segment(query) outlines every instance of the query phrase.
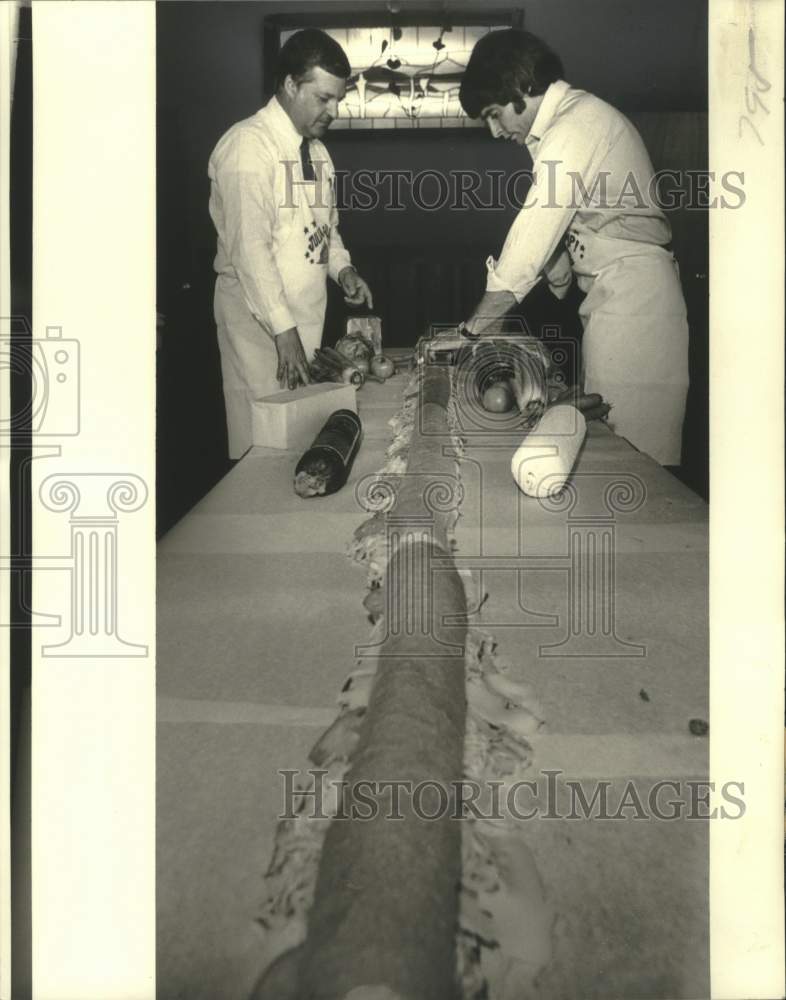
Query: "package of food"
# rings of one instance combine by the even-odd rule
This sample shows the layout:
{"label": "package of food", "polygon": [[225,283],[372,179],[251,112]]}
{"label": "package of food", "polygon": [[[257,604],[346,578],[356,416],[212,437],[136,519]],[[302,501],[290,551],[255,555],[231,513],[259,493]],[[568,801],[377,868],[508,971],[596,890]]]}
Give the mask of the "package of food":
{"label": "package of food", "polygon": [[309,444],[329,416],[338,409],[348,409],[357,410],[356,386],[326,381],[323,385],[314,383],[285,392],[278,392],[251,402],[252,443],[256,446],[287,450],[301,450]]}
{"label": "package of food", "polygon": [[382,331],[381,318],[377,316],[368,316],[364,317],[351,317],[347,319],[346,336],[359,336],[371,346],[374,356],[382,355]]}
{"label": "package of food", "polygon": [[362,335],[356,333],[343,335],[337,342],[335,346],[336,351],[354,365],[363,365],[367,368],[374,355],[373,347]]}
{"label": "package of food", "polygon": [[308,449],[300,459],[295,470],[294,489],[298,496],[305,498],[332,494],[345,485],[360,444],[362,429],[360,420],[354,411],[342,409],[334,412],[328,419]]}
{"label": "package of food", "polygon": [[522,492],[531,497],[542,498],[557,496],[568,482],[586,434],[586,421],[580,411],[572,405],[560,404],[548,408],[536,427],[527,434],[511,460],[511,471],[515,481]]}
{"label": "package of food", "polygon": [[364,361],[365,373],[360,363],[361,359],[354,353],[346,350],[342,351],[327,346],[316,350],[308,370],[313,382],[335,382],[351,384],[359,388],[363,384],[365,375],[368,371],[368,363]]}

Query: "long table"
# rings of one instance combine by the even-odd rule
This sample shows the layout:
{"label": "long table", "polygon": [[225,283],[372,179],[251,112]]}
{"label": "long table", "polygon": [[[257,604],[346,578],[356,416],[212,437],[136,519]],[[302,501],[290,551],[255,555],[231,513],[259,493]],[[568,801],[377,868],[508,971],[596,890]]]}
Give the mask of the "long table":
{"label": "long table", "polygon": [[[246,996],[259,971],[262,932],[254,922],[282,799],[281,769],[304,768],[309,748],[335,716],[337,691],[370,627],[362,603],[365,575],[346,557],[346,545],[364,517],[354,487],[382,466],[407,376],[400,373],[383,385],[368,383],[357,395],[365,436],[348,485],[331,497],[302,500],[291,489],[297,453],[255,448],[160,541],[158,555],[158,992],[168,998],[232,1000]],[[468,429],[461,473],[463,492],[455,562],[471,579],[480,606],[471,623],[492,633],[514,673],[532,684],[543,707],[546,729],[531,736],[536,772],[553,772],[561,803],[572,778],[590,792],[603,780],[616,803],[632,779],[644,795],[660,779],[707,779],[707,739],[690,731],[690,720],[708,718],[707,505],[680,482],[601,423],[590,424],[566,502],[549,504],[526,498],[516,488],[509,469],[514,439]],[[538,983],[539,998],[708,996],[708,831],[706,821],[652,819],[531,820],[523,831],[556,912],[553,959]]]}

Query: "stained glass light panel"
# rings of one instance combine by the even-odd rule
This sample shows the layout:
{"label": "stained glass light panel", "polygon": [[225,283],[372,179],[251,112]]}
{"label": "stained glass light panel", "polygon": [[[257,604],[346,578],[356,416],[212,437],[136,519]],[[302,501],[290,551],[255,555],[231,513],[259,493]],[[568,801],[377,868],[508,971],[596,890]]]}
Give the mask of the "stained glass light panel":
{"label": "stained glass light panel", "polygon": [[[332,128],[357,129],[445,127],[452,128],[478,127],[482,124],[465,116],[458,99],[460,83],[475,43],[488,32],[505,26],[454,26],[447,29],[437,26],[388,27],[323,29],[339,43],[347,54],[352,70],[345,99],[339,107],[339,116]],[[281,32],[281,44],[294,33],[294,29]]]}

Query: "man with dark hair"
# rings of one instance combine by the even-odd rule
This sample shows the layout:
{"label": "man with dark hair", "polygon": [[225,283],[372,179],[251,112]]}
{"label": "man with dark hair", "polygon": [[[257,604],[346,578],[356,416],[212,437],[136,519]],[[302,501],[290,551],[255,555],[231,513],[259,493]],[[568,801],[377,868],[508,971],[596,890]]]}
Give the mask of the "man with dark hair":
{"label": "man with dark hair", "polygon": [[275,84],[277,91],[284,86],[287,76],[291,76],[296,83],[300,84],[316,66],[331,75],[344,80],[350,76],[351,68],[345,52],[338,43],[324,32],[317,29],[305,29],[291,35],[279,53],[276,64]]}
{"label": "man with dark hair", "polygon": [[480,117],[484,108],[492,104],[514,103],[519,114],[523,109],[522,93],[528,92],[533,96],[543,95],[551,84],[562,78],[563,68],[560,59],[537,37],[527,32],[512,29],[504,31],[491,32],[476,44],[462,81],[460,92],[460,101],[466,113],[473,118]]}
{"label": "man with dark hair", "polygon": [[613,406],[608,422],[615,431],[665,465],[679,464],[688,377],[688,327],[677,265],[670,248],[671,227],[652,196],[653,167],[639,133],[623,115],[602,100],[563,81],[560,59],[539,39],[527,32],[512,29],[490,32],[475,45],[461,85],[460,100],[468,116],[484,118],[492,135],[527,147],[533,161],[533,182],[497,260],[488,257],[487,292],[463,329],[471,337],[493,330],[502,316],[525,297],[543,276],[556,297],[565,297],[574,276],[585,297],[579,310],[584,329],[582,345],[584,391],[602,394]]}
{"label": "man with dark hair", "polygon": [[208,171],[211,182],[210,213],[217,231],[215,310],[227,415],[230,458],[239,458],[251,445],[251,400],[309,381],[308,362],[321,344],[329,275],[342,287],[348,304],[372,306],[371,290],[355,270],[340,237],[333,188],[334,165],[321,139],[337,116],[351,67],[340,45],[323,32],[309,28],[291,35],[279,54],[276,95],[255,115],[236,124],[220,139],[211,156]]}

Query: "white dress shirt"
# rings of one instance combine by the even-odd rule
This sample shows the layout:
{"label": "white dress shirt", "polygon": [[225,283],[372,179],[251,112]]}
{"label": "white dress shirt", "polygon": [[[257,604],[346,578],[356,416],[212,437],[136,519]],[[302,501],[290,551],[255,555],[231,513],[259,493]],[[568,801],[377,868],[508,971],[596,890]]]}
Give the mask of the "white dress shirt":
{"label": "white dress shirt", "polygon": [[[285,288],[287,276],[281,274],[275,258],[283,235],[292,227],[293,202],[304,195],[300,153],[301,136],[277,99],[273,97],[259,112],[235,125],[220,139],[210,158],[208,169],[211,185],[209,208],[218,236],[215,269],[219,275],[227,275],[239,280],[247,308],[265,331],[273,336],[297,325]],[[309,149],[318,177],[316,199],[329,206],[328,273],[335,281],[351,260],[338,232],[338,218],[333,189],[334,166],[326,148],[319,140],[311,139]]]}
{"label": "white dress shirt", "polygon": [[666,245],[671,239],[670,225],[651,197],[650,187],[654,171],[648,153],[635,127],[618,111],[594,95],[572,88],[563,80],[552,83],[546,91],[526,141],[533,160],[533,183],[506,239],[498,262],[489,257],[487,291],[510,291],[520,302],[544,273],[556,295],[564,294],[571,280],[570,263],[562,248],[562,239],[569,227],[579,233],[587,231],[611,240]]}

